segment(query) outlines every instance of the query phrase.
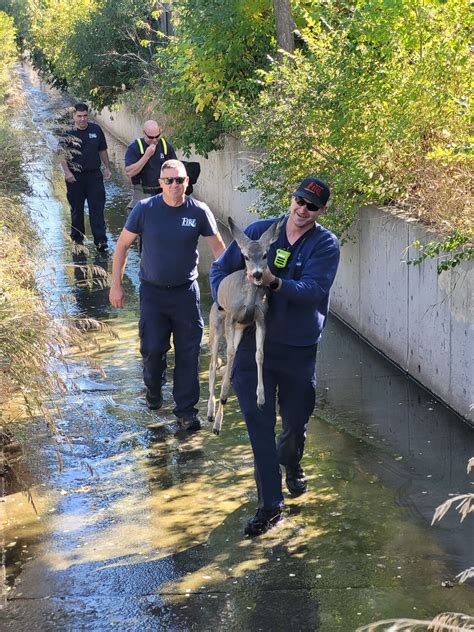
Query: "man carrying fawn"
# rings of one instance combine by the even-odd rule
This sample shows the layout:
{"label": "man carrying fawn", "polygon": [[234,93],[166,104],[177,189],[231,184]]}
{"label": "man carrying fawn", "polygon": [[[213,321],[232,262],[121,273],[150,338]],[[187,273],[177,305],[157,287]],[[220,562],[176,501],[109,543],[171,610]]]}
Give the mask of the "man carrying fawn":
{"label": "man carrying fawn", "polygon": [[[255,331],[246,330],[235,356],[232,383],[245,419],[254,456],[255,477],[258,496],[257,514],[248,520],[244,533],[250,536],[261,535],[282,519],[283,500],[280,464],[285,466],[287,487],[291,495],[296,496],[306,492],[307,481],[301,465],[308,421],[315,404],[315,372],[317,347],[328,315],[330,289],[334,280],[339,261],[339,243],[332,233],[317,223],[318,218],[325,213],[330,193],[328,185],[318,178],[310,177],[304,180],[293,194],[288,215],[275,242],[270,247],[268,253],[268,267],[264,273],[261,283],[271,289],[270,305],[267,315],[263,377],[265,393],[265,405],[259,409],[256,398],[257,372],[255,357]],[[236,270],[244,268],[244,260],[236,242],[232,243],[224,254],[212,264],[210,277],[213,296],[216,301],[218,288],[222,279]],[[254,222],[245,231],[250,238],[257,240],[275,219]],[[282,421],[282,430],[276,442],[275,435],[277,397]]]}

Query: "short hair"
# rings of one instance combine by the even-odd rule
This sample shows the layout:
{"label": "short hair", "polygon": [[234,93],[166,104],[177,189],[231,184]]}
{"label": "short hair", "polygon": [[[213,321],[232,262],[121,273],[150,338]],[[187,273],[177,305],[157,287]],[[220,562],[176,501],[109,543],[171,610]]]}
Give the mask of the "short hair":
{"label": "short hair", "polygon": [[162,164],[160,172],[160,178],[161,176],[165,170],[170,169],[178,169],[182,167],[185,171],[186,173],[185,165],[180,160],[174,159],[169,159]]}
{"label": "short hair", "polygon": [[81,102],[74,105],[74,111],[77,112],[88,112],[89,110],[89,106],[88,108],[87,104]]}

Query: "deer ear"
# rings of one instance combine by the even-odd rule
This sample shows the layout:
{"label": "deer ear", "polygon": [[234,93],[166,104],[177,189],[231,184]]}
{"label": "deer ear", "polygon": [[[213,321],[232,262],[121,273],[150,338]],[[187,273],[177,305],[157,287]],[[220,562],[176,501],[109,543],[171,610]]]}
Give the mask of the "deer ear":
{"label": "deer ear", "polygon": [[271,225],[260,237],[259,241],[264,249],[267,250],[278,238],[281,229],[285,220],[286,216],[282,216],[279,220]]}
{"label": "deer ear", "polygon": [[247,247],[251,240],[235,223],[231,217],[228,217],[228,222],[230,231],[233,238],[236,242],[242,251]]}

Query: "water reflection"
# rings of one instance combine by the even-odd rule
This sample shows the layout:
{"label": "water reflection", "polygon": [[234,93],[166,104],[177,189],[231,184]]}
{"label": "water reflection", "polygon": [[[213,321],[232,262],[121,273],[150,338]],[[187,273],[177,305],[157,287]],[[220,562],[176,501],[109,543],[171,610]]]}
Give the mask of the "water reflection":
{"label": "water reflection", "polygon": [[110,306],[108,298],[109,286],[108,276],[109,260],[107,253],[103,253],[95,252],[92,256],[88,256],[85,252],[76,253],[72,252],[72,266],[74,278],[74,295],[76,307],[79,313],[91,318],[95,318],[99,320],[108,318],[110,310]]}
{"label": "water reflection", "polygon": [[[409,510],[422,524],[430,524],[435,508],[450,496],[468,491],[470,484],[466,471],[467,462],[474,454],[474,431],[469,425],[365,343],[353,332],[335,318],[331,318],[320,351],[318,374],[318,411],[336,427],[361,440],[361,459],[366,453],[368,445],[376,447],[377,456],[372,468],[384,483],[398,489],[398,503]],[[458,515],[453,510],[434,529],[452,557],[458,570],[474,565],[474,532],[468,520],[460,524]]]}

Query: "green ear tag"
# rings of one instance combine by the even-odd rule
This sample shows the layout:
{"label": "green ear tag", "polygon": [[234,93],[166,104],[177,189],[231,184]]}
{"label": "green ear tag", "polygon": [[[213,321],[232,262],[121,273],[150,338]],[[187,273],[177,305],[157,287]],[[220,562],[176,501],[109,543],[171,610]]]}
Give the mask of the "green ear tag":
{"label": "green ear tag", "polygon": [[277,249],[276,252],[274,263],[275,267],[280,268],[285,268],[289,259],[291,255],[291,252],[283,249]]}

